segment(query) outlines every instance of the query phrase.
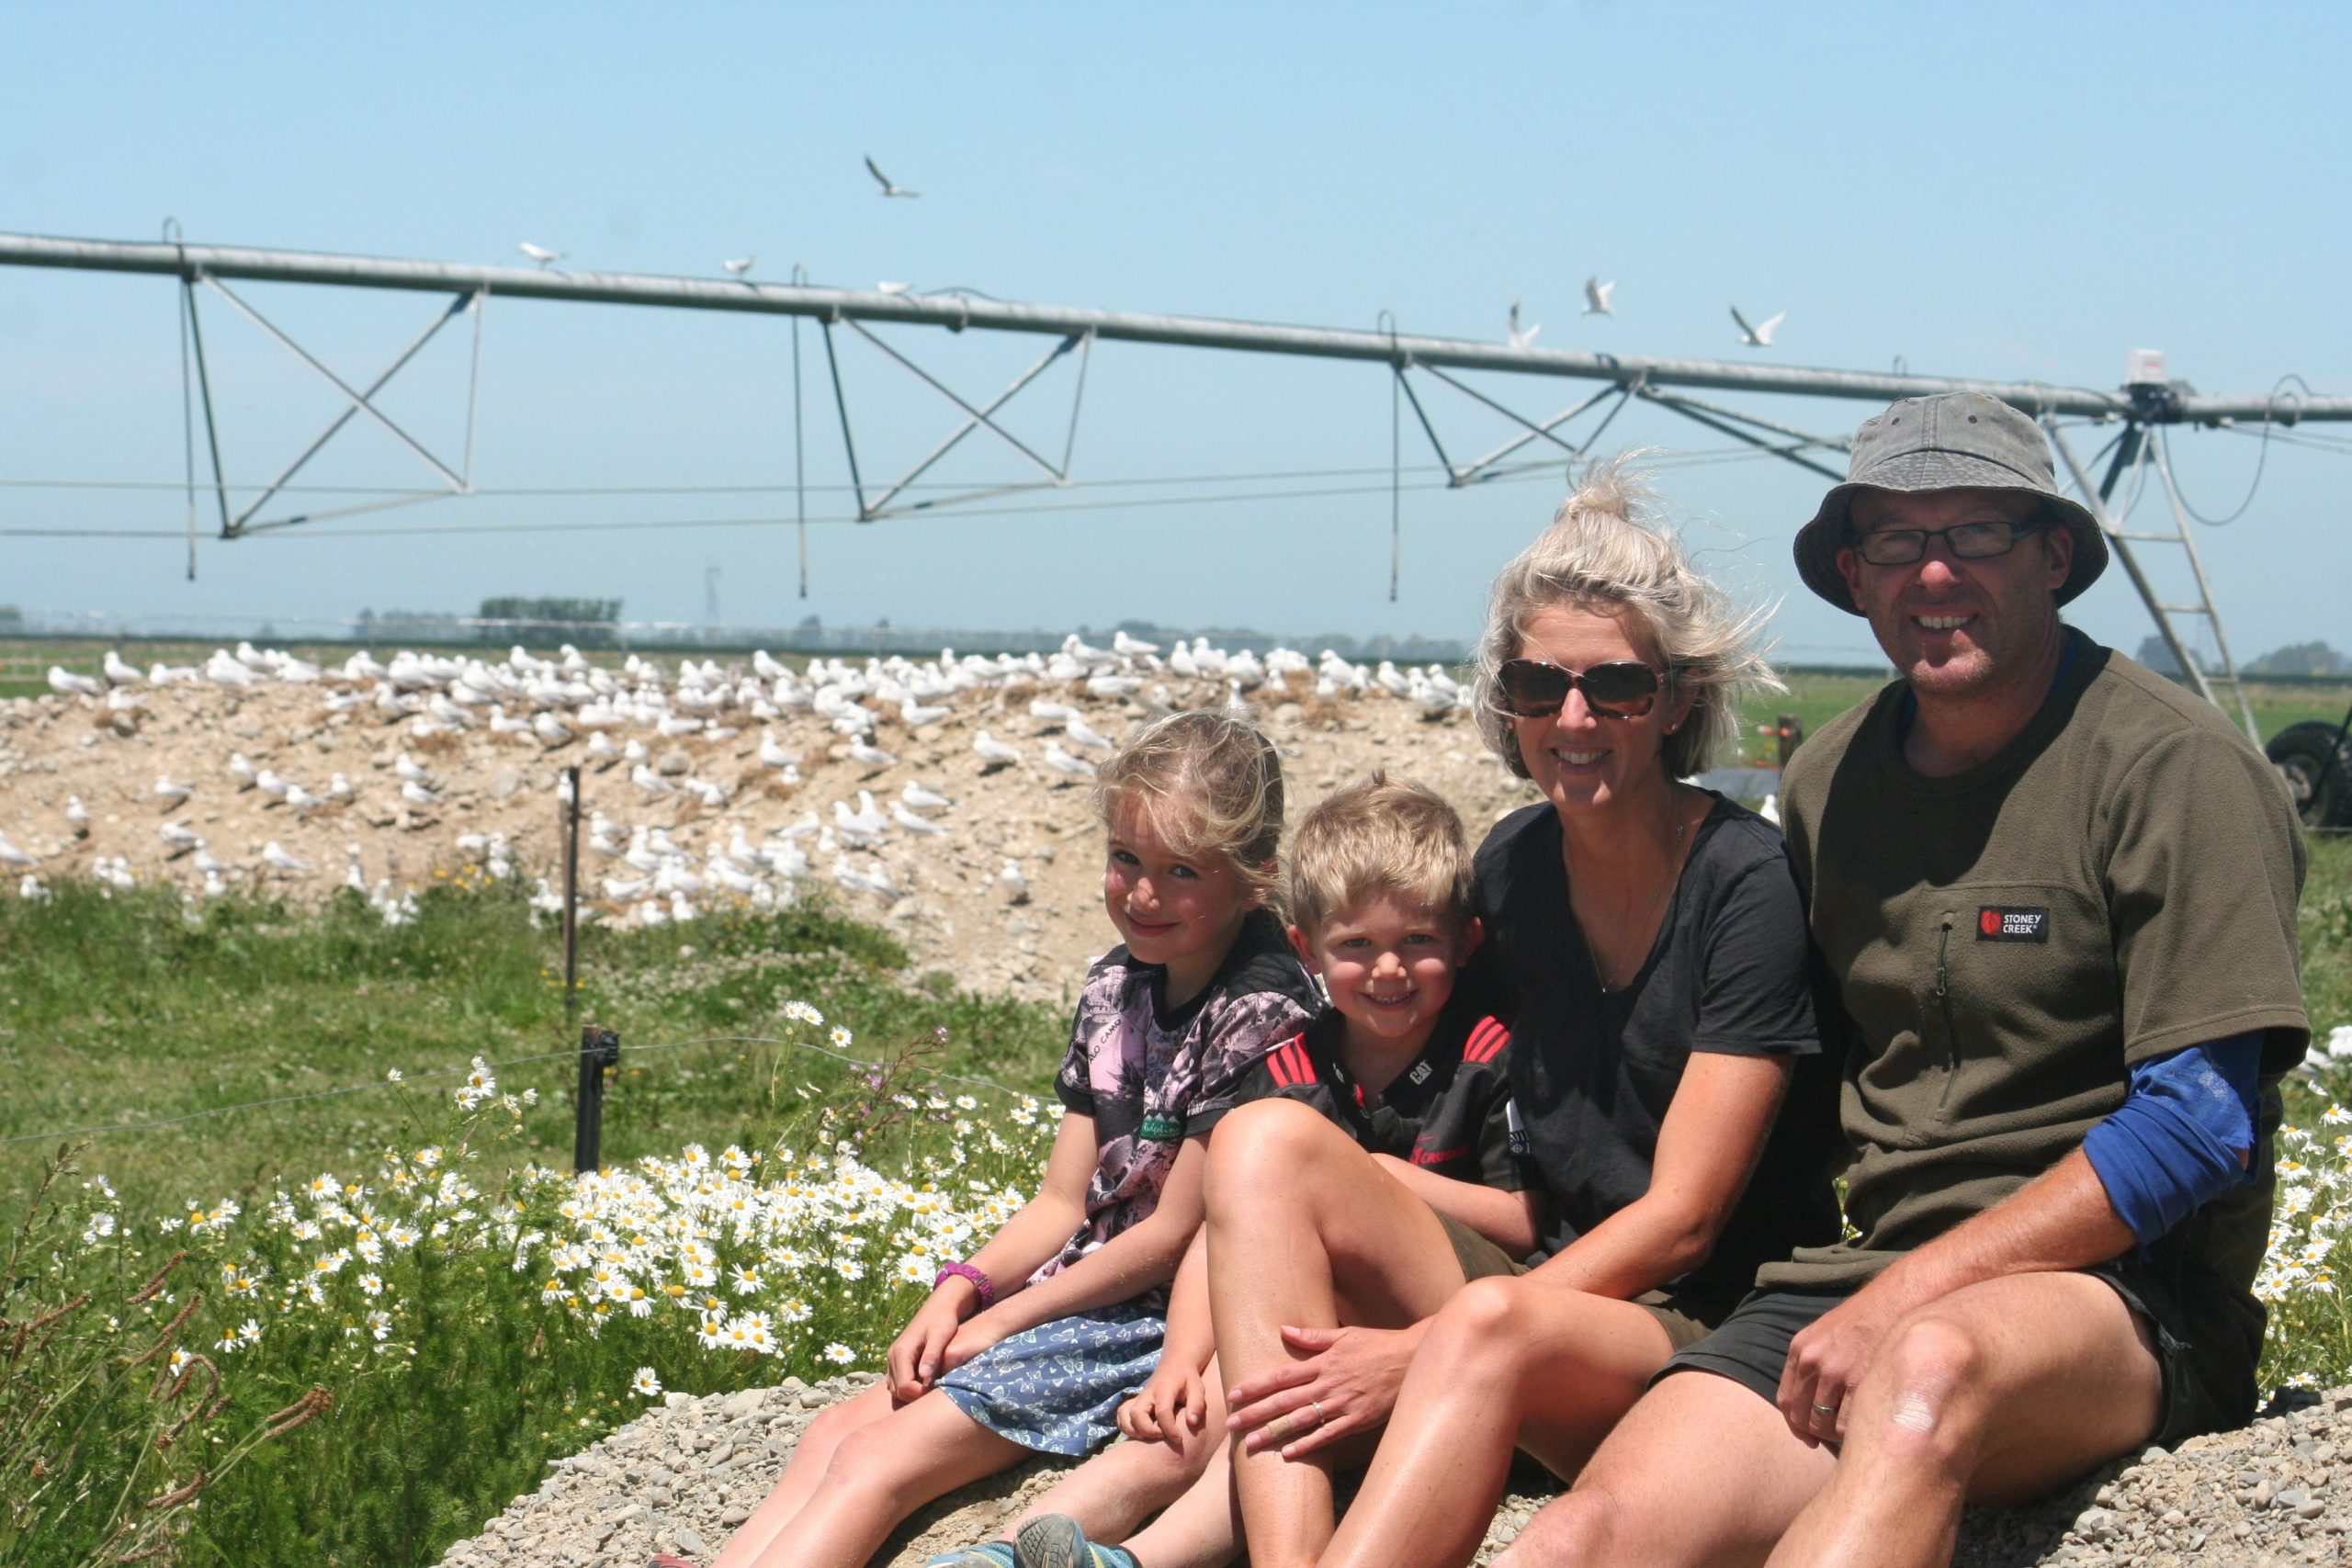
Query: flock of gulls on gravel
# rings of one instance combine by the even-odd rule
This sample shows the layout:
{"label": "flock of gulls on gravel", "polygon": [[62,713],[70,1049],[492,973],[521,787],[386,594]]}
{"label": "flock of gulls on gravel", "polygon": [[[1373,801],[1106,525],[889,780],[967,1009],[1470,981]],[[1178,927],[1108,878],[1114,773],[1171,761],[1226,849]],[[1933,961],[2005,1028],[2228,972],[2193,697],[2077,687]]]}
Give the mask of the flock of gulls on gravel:
{"label": "flock of gulls on gravel", "polygon": [[[383,662],[362,651],[332,665],[242,643],[197,665],[137,668],[109,650],[96,677],[50,667],[52,691],[121,714],[141,707],[155,688],[209,687],[237,694],[282,686],[315,689],[325,713],[394,726],[419,743],[467,734],[497,737],[628,780],[623,800],[674,817],[680,804],[720,813],[749,781],[797,794],[812,758],[839,760],[857,771],[861,786],[754,840],[741,819],[717,819],[696,853],[678,822],[658,825],[593,808],[582,825],[582,892],[619,923],[654,925],[694,919],[696,897],[720,896],[771,908],[792,901],[796,884],[823,876],[843,889],[896,902],[906,891],[880,852],[888,846],[927,846],[947,838],[956,801],[935,784],[910,776],[884,798],[862,784],[901,761],[884,742],[902,746],[962,708],[1020,736],[974,728],[968,745],[982,775],[1017,770],[1045,787],[1086,783],[1116,744],[1076,705],[1080,697],[1155,713],[1219,700],[1246,712],[1254,693],[1282,700],[1385,694],[1436,720],[1466,710],[1470,694],[1440,666],[1361,665],[1327,649],[1316,660],[1292,649],[1226,652],[1199,638],[1162,648],[1119,633],[1103,648],[1070,635],[1052,654],[815,660],[798,671],[761,651],[731,669],[686,657],[672,668],[632,653],[615,669],[597,665],[570,645],[550,660],[514,648],[503,660],[402,650]],[[177,814],[205,794],[255,792],[297,822],[356,803],[361,792],[345,773],[298,780],[232,751],[209,778],[157,776],[152,792],[168,859],[185,859],[202,882],[189,896],[221,897],[237,878],[291,880],[330,874],[270,839],[243,864],[222,860]],[[679,742],[726,743],[757,726],[756,769],[729,784],[700,775]],[[398,797],[413,819],[441,806],[449,791],[426,764],[403,749],[392,762]],[[394,925],[414,916],[415,903],[386,875],[370,883],[351,843],[342,878]],[[494,878],[515,875],[514,856],[503,834],[465,833],[456,845]],[[43,897],[37,856],[0,835],[0,867],[19,874],[23,896]],[[1008,902],[1026,902],[1029,884],[1018,860],[1006,858],[994,879]],[[136,886],[126,856],[98,856],[90,874],[113,887]],[[77,795],[65,805],[66,827],[77,840],[90,835],[90,813]],[[532,903],[552,913],[561,898],[542,877]],[[800,729],[804,743],[786,743],[785,728]]]}

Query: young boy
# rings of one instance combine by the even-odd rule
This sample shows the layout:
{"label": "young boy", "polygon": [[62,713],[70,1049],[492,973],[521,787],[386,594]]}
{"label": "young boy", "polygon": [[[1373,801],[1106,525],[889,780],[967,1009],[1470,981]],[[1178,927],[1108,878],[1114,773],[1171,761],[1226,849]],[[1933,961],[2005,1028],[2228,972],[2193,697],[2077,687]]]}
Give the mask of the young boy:
{"label": "young boy", "polygon": [[[1476,1257],[1524,1256],[1537,1242],[1532,1184],[1514,1154],[1508,1078],[1509,1029],[1455,989],[1456,976],[1483,939],[1471,902],[1471,852],[1458,814],[1430,789],[1377,774],[1319,803],[1296,830],[1285,885],[1290,941],[1330,999],[1306,1029],[1252,1065],[1235,1100],[1293,1099],[1331,1120],[1440,1214],[1471,1273]],[[1232,1510],[1202,1237],[1196,1237],[1173,1288],[1159,1371],[1117,1417],[1132,1441],[1104,1451],[1046,1494],[1005,1540],[932,1560],[953,1568],[1215,1568],[1239,1554],[1239,1529]],[[1094,1544],[1087,1535],[1118,1540],[1163,1504],[1167,1511],[1123,1547]]]}

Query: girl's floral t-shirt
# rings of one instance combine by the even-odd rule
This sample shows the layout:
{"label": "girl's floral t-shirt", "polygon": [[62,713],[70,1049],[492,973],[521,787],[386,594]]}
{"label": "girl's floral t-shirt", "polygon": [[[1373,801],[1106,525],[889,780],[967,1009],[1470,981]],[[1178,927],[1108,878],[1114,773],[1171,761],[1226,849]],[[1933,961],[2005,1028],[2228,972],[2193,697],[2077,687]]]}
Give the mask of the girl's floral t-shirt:
{"label": "girl's floral t-shirt", "polygon": [[1256,910],[1246,920],[1225,961],[1202,992],[1180,1010],[1167,1010],[1161,1000],[1165,966],[1135,963],[1121,944],[1091,966],[1077,1006],[1071,1045],[1057,1077],[1056,1092],[1067,1110],[1093,1118],[1099,1155],[1085,1201],[1086,1220],[1061,1252],[1033,1274],[1031,1283],[1051,1276],[1152,1214],[1184,1137],[1205,1129],[1237,1102],[1251,1066],[1277,1044],[1297,1034],[1321,1005],[1311,978],[1286,942],[1277,920]]}

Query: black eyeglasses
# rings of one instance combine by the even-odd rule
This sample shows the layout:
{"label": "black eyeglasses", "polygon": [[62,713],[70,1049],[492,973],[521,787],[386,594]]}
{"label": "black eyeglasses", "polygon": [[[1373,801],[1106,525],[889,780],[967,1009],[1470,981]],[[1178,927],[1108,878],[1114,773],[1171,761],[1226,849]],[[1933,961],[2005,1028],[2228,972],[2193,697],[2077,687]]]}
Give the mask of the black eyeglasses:
{"label": "black eyeglasses", "polygon": [[1889,528],[1859,535],[1852,541],[1857,553],[1869,564],[1886,566],[1911,564],[1923,559],[1929,539],[1941,537],[1953,558],[1967,559],[1988,558],[2007,554],[2020,539],[2044,527],[2050,520],[2044,515],[2016,522],[1999,521],[1970,522],[1933,530]]}
{"label": "black eyeglasses", "polygon": [[1580,672],[1536,660],[1516,659],[1502,662],[1496,674],[1497,706],[1511,716],[1540,719],[1560,712],[1571,690],[1581,690],[1591,711],[1605,717],[1635,718],[1648,715],[1664,682],[1660,671],[1645,663],[1631,660],[1599,663]]}

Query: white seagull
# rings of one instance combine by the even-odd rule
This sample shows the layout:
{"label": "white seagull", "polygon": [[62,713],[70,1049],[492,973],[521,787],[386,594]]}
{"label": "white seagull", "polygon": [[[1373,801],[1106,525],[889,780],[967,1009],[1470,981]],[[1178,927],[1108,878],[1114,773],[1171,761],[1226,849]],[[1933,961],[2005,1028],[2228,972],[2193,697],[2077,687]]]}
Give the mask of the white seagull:
{"label": "white seagull", "polygon": [[65,811],[65,818],[76,837],[86,837],[91,818],[86,807],[77,795],[69,795]]}
{"label": "white seagull", "polygon": [[898,186],[879,168],[869,154],[865,157],[865,166],[881,186],[881,195],[886,197],[917,197],[920,192]]}
{"label": "white seagull", "polygon": [[1065,750],[1057,740],[1049,739],[1046,742],[1044,753],[1044,762],[1055,771],[1075,778],[1090,778],[1094,776],[1096,770],[1093,764]]}
{"label": "white seagull", "polygon": [[262,860],[272,868],[284,873],[294,874],[309,873],[312,868],[309,863],[292,855],[273,840],[266,842],[261,856]]}
{"label": "white seagull", "polygon": [[542,247],[529,242],[518,243],[517,249],[529,259],[544,268],[563,258],[563,254]]}
{"label": "white seagull", "polygon": [[1747,346],[1768,347],[1772,345],[1772,334],[1785,318],[1787,311],[1777,313],[1758,325],[1751,325],[1735,305],[1731,309],[1731,314],[1740,332],[1742,342]]}
{"label": "white seagull", "polygon": [[972,743],[972,750],[982,760],[984,773],[1022,762],[1022,755],[1017,750],[996,739],[983,728],[976,734]]}
{"label": "white seagull", "polygon": [[0,834],[0,864],[20,868],[37,864],[36,857],[19,849],[11,843],[4,834]]}
{"label": "white seagull", "polygon": [[48,671],[48,682],[52,690],[61,694],[100,695],[105,689],[104,683],[96,678],[73,673],[57,665],[51,665]]}
{"label": "white seagull", "polygon": [[1595,275],[1589,276],[1584,291],[1586,300],[1581,313],[1611,316],[1615,313],[1610,299],[1617,284],[1613,281],[1603,283]]}
{"label": "white seagull", "polygon": [[953,801],[910,779],[903,784],[899,798],[910,807],[920,810],[935,810],[950,808]]}
{"label": "white seagull", "polygon": [[1011,903],[1017,905],[1028,903],[1030,897],[1029,885],[1016,860],[1008,858],[1004,862],[996,880]]}
{"label": "white seagull", "polygon": [[1507,336],[1509,346],[1514,349],[1524,349],[1530,346],[1542,329],[1540,324],[1523,329],[1521,325],[1521,302],[1514,298],[1510,306],[1507,321]]}
{"label": "white seagull", "polygon": [[723,260],[720,265],[729,274],[740,279],[756,264],[756,255],[747,255],[741,258]]}

